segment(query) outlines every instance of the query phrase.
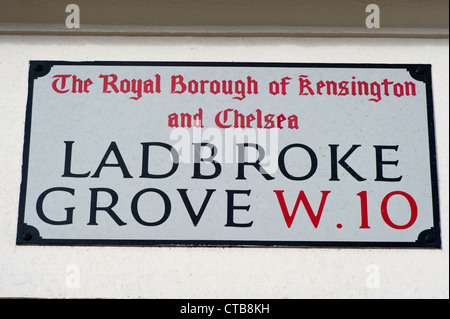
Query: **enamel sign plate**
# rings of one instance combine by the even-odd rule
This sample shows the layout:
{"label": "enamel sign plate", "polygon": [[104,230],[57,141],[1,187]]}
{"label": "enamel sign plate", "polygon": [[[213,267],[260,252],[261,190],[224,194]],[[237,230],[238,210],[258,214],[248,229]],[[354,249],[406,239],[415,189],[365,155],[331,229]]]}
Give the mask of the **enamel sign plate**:
{"label": "enamel sign plate", "polygon": [[430,65],[237,63],[158,62],[92,62],[30,61],[29,92],[26,116],[22,178],[17,244],[106,245],[200,245],[233,246],[441,247]]}

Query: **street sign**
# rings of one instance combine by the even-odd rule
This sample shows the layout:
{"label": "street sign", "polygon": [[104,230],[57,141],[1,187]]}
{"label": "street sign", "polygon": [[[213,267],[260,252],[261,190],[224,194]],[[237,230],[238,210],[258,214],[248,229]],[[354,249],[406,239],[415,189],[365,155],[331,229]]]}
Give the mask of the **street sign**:
{"label": "street sign", "polygon": [[30,65],[17,244],[102,245],[182,245],[247,246],[424,247],[437,248],[441,246],[430,65],[365,64],[244,63],[156,62],[93,62],[31,61]]}

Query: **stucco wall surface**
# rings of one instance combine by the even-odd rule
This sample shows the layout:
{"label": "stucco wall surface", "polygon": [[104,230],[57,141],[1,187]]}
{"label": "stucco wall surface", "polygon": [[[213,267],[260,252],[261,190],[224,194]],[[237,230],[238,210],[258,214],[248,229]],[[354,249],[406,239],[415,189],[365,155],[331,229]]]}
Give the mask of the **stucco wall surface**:
{"label": "stucco wall surface", "polygon": [[[449,298],[449,221],[448,190],[449,102],[448,96],[449,78],[448,39],[283,38],[116,37],[77,37],[0,35],[0,297],[89,298],[384,298]],[[432,63],[442,233],[443,250],[410,249],[220,248],[155,247],[16,246],[16,236],[28,78],[28,61],[47,60],[92,61],[96,60],[139,61],[217,61],[364,63]]]}

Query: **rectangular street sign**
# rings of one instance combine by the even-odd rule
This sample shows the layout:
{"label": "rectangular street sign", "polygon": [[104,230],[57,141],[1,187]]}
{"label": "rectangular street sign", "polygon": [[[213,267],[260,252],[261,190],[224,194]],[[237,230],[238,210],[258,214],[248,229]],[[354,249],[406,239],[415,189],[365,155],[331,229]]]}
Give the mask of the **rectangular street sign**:
{"label": "rectangular street sign", "polygon": [[27,104],[17,243],[37,245],[160,245],[378,247],[441,247],[431,77],[431,66],[422,64],[213,63],[189,62],[104,62],[30,61],[28,100]]}

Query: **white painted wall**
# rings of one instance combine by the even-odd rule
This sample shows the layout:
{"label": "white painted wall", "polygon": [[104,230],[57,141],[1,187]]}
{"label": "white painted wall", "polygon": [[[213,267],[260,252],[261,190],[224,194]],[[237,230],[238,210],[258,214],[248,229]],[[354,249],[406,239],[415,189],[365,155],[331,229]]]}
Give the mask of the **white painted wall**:
{"label": "white painted wall", "polygon": [[[180,298],[449,298],[449,100],[448,96],[449,78],[448,39],[287,38],[129,37],[75,37],[0,35],[0,297],[33,297]],[[296,62],[429,63],[433,65],[433,85],[435,109],[443,250],[399,249],[202,248],[100,247],[15,246],[16,234],[28,76],[28,63],[30,59],[66,60],[211,61]]]}

